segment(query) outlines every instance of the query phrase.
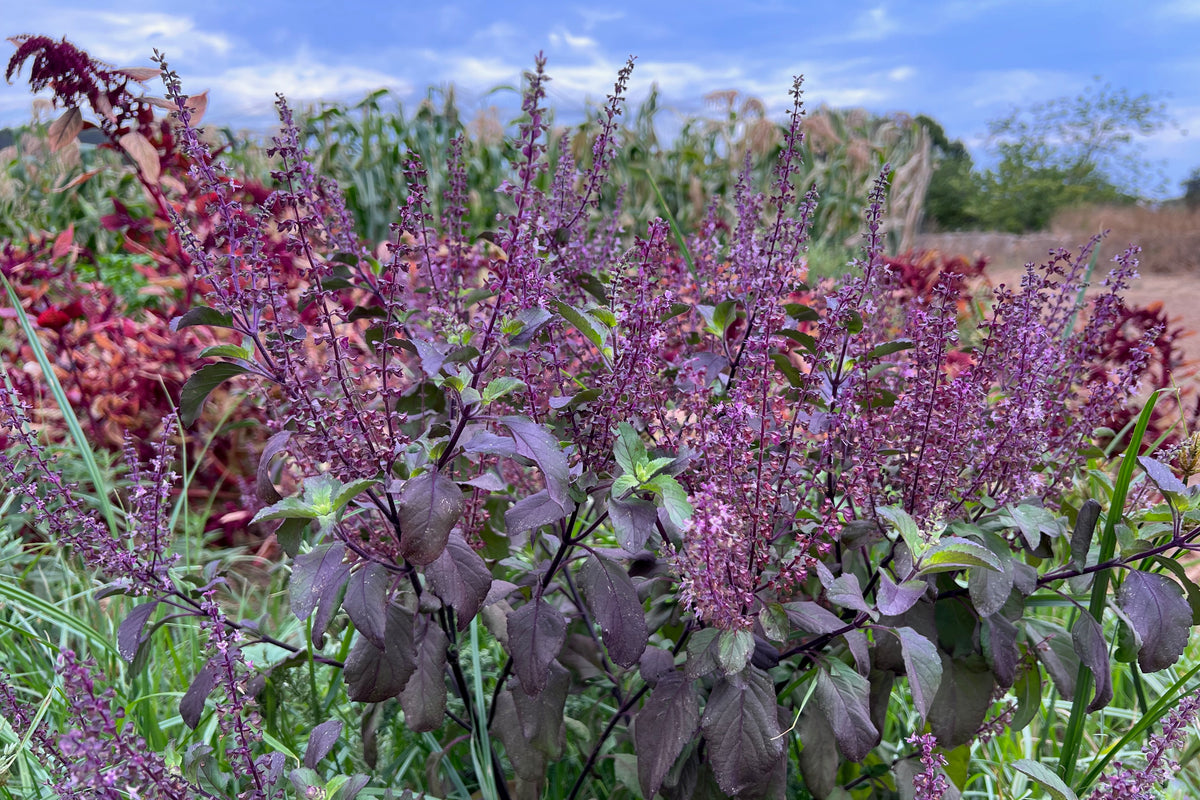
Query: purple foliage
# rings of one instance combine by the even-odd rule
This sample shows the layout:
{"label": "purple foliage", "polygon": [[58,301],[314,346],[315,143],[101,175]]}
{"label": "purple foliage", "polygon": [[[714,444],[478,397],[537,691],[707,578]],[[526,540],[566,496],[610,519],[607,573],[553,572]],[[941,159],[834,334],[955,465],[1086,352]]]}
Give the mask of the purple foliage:
{"label": "purple foliage", "polygon": [[[614,702],[569,796],[577,797],[616,728],[636,718],[640,783],[683,798],[705,781],[746,797],[781,796],[790,758],[781,725],[796,698],[775,693],[800,670],[815,670],[814,705],[798,723],[815,732],[798,759],[806,783],[831,787],[843,760],[862,761],[880,741],[879,716],[901,675],[932,732],[907,739],[921,749],[916,798],[938,800],[949,790],[941,753],[978,737],[994,701],[1012,687],[1019,662],[1070,681],[1053,641],[996,609],[1020,606],[1038,588],[1189,545],[1179,529],[1169,543],[1086,567],[1092,529],[1071,537],[1072,566],[1039,574],[1021,550],[1043,551],[1035,537],[1060,533],[1055,512],[1072,512],[1064,491],[1092,434],[1135,390],[1153,335],[1115,376],[1103,370],[1102,335],[1120,320],[1120,293],[1136,273],[1136,249],[1126,250],[1090,311],[1079,298],[1094,242],[1028,270],[1019,287],[1001,286],[981,320],[963,316],[964,278],[948,272],[915,297],[885,258],[886,165],[869,193],[862,254],[843,283],[817,291],[802,282],[818,193],[796,189],[804,116],[799,79],[772,185],[761,195],[743,172],[726,213],[715,204],[687,254],[673,248],[671,224],[659,220],[627,239],[619,217],[594,213],[615,161],[632,58],[618,75],[585,166],[563,146],[556,164],[549,158],[544,56],[531,71],[497,232],[468,231],[462,141],[453,142],[442,220],[433,220],[425,166],[412,157],[391,242],[373,255],[356,239],[337,185],[314,174],[290,108],[280,97],[275,193],[247,208],[195,128],[178,79],[160,58],[183,149],[219,220],[216,241],[203,242],[176,220],[185,253],[209,289],[208,303],[174,322],[233,329],[248,345],[219,348],[183,389],[181,419],[193,419],[213,386],[233,376],[255,379],[275,429],[255,485],[291,563],[291,610],[312,631],[301,648],[226,616],[218,600],[221,578],[186,589],[171,573],[167,507],[175,478],[165,439],[147,466],[131,463],[128,542],[120,542],[74,496],[36,442],[19,401],[0,395],[0,412],[22,447],[0,465],[42,528],[127,592],[169,605],[202,626],[207,660],[179,707],[190,727],[211,707],[223,740],[231,795],[266,800],[276,792],[283,758],[266,747],[246,643],[263,642],[342,671],[349,699],[399,704],[420,731],[455,725],[479,745],[487,728],[502,742],[521,794],[537,792],[564,750],[567,695],[602,688]],[[35,733],[39,751],[103,785],[140,780],[173,797],[177,778],[152,776],[153,756],[112,767],[94,741],[135,749],[100,708],[111,699],[74,660],[64,660],[64,679],[79,685],[72,730],[59,740]],[[1139,630],[1144,665],[1169,666],[1190,620],[1169,579],[1143,575],[1126,583],[1135,626],[1148,629],[1159,606],[1163,631]],[[460,635],[482,609],[505,654],[483,708],[464,676]],[[1157,779],[1196,702],[1148,742],[1144,779]],[[122,652],[135,651],[155,606],[140,606],[122,628]],[[281,499],[271,460],[287,453],[302,490]],[[704,737],[705,747],[688,746],[688,737],[652,735],[673,720]],[[30,719],[5,684],[0,700],[20,725]],[[342,608],[355,626],[353,640],[331,622]],[[327,636],[338,637],[345,663],[322,653]]]}

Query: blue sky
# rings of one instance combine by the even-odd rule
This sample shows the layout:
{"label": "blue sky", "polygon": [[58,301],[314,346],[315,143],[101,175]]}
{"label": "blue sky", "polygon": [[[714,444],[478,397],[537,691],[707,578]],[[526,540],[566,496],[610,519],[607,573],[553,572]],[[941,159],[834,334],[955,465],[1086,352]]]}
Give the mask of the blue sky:
{"label": "blue sky", "polygon": [[[117,66],[149,65],[152,47],[165,51],[188,91],[210,90],[209,120],[265,129],[276,90],[296,103],[324,98],[355,99],[374,89],[387,86],[414,103],[429,85],[455,83],[469,110],[495,101],[483,94],[496,84],[515,84],[540,49],[549,57],[550,99],[560,119],[580,116],[587,102],[601,101],[628,54],[639,56],[630,89],[634,102],[657,83],[669,108],[680,114],[703,112],[707,93],[732,88],[761,97],[778,120],[783,118],[792,74],[805,75],[807,103],[931,115],[982,157],[988,121],[1018,106],[1080,92],[1097,76],[1117,88],[1161,94],[1176,124],[1145,141],[1147,157],[1164,163],[1168,194],[1179,194],[1179,183],[1200,160],[1200,0],[1143,0],[1139,6],[1123,1],[945,0],[941,2],[737,0],[722,2],[519,2],[448,0],[440,3],[285,0],[205,0],[188,4],[121,0],[0,0],[2,34],[38,33],[67,38]],[[26,121],[31,115],[31,97],[21,85],[0,85],[0,125]]]}

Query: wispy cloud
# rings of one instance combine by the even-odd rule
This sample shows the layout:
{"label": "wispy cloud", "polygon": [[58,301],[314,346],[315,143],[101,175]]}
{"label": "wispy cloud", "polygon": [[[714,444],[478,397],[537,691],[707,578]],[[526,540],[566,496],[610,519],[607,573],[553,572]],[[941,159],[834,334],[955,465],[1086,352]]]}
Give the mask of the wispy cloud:
{"label": "wispy cloud", "polygon": [[75,40],[97,58],[119,65],[147,63],[155,47],[173,58],[202,58],[208,56],[227,56],[236,44],[228,34],[203,27],[191,15],[100,10],[92,8],[64,8],[60,6],[46,9],[36,14],[24,13],[18,17],[36,17],[39,31],[50,33],[70,31]]}
{"label": "wispy cloud", "polygon": [[890,14],[885,6],[879,5],[860,13],[856,19],[853,27],[846,38],[858,41],[880,41],[898,32],[900,28],[899,24]]}
{"label": "wispy cloud", "polygon": [[1181,17],[1190,18],[1196,18],[1200,19],[1200,0],[1173,0],[1162,5],[1157,11],[1157,17],[1169,19],[1177,19]]}
{"label": "wispy cloud", "polygon": [[232,67],[209,75],[197,74],[194,78],[186,79],[192,92],[208,87],[227,110],[236,115],[260,116],[271,113],[276,93],[283,94],[293,106],[319,100],[355,100],[372,91],[386,87],[403,97],[412,94],[412,86],[402,78],[379,71],[348,64],[323,63],[311,54],[301,52],[286,61],[273,60],[251,65]]}

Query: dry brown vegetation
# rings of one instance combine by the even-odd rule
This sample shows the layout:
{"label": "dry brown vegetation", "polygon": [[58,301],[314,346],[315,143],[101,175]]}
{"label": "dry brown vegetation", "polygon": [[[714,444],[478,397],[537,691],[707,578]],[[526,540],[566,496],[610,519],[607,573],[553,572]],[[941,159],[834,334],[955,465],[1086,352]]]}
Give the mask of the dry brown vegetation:
{"label": "dry brown vegetation", "polygon": [[1100,262],[1108,261],[1132,242],[1142,247],[1141,264],[1142,274],[1175,275],[1200,272],[1200,210],[1177,207],[1152,208],[1136,206],[1086,206],[1063,211],[1056,215],[1049,231],[1021,235],[996,232],[962,232],[923,234],[917,237],[916,246],[948,253],[979,254],[987,256],[993,270],[1004,271],[1019,268],[1029,261],[1042,262],[1048,250],[1058,247],[1076,247],[1100,231],[1109,230],[1109,235],[1101,247]]}

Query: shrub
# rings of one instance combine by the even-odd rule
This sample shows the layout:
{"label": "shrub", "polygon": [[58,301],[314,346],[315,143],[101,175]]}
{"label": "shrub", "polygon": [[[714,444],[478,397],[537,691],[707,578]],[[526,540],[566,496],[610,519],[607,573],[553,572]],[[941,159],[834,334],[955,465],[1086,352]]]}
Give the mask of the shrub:
{"label": "shrub", "polygon": [[[592,213],[608,167],[631,62],[619,75],[583,170],[566,153],[547,163],[544,59],[538,58],[524,94],[524,115],[496,232],[475,240],[453,201],[436,233],[420,161],[407,164],[407,193],[386,254],[377,260],[355,238],[336,187],[313,174],[286,101],[279,99],[277,190],[253,208],[236,196],[196,130],[176,76],[161,64],[193,179],[213,198],[215,234],[201,238],[180,223],[176,234],[208,297],[172,325],[232,330],[242,342],[211,349],[180,393],[185,426],[226,379],[247,380],[271,415],[255,489],[291,566],[288,591],[296,622],[233,619],[221,604],[222,575],[186,569],[171,553],[165,503],[174,481],[165,442],[135,474],[122,540],[84,507],[39,449],[20,402],[2,401],[19,453],[0,460],[9,482],[49,534],[139,603],[120,625],[117,644],[136,670],[163,619],[194,618],[207,642],[207,660],[178,705],[184,723],[220,733],[187,749],[180,776],[151,755],[119,761],[84,743],[112,738],[116,754],[142,749],[105,715],[111,698],[89,689],[70,698],[78,713],[56,740],[12,691],[0,695],[8,715],[56,769],[59,791],[266,798],[289,793],[352,798],[374,778],[385,787],[400,767],[380,762],[380,739],[429,732],[435,745],[421,790],[438,791],[447,753],[457,748],[470,773],[453,772],[461,796],[595,795],[890,797],[908,785],[928,799],[966,782],[959,754],[988,730],[1020,730],[1039,715],[1045,682],[1076,703],[1063,733],[1058,774],[1035,760],[1010,765],[1066,797],[1096,781],[1107,760],[1075,776],[1084,716],[1113,699],[1108,639],[1120,619],[1122,657],[1148,673],[1170,668],[1184,651],[1193,616],[1166,555],[1192,549],[1197,512],[1186,447],[1173,467],[1140,452],[1153,400],[1132,434],[1116,480],[1089,466],[1092,434],[1128,400],[1153,348],[1153,330],[1117,371],[1096,380],[1138,251],[1119,256],[1104,294],[1085,310],[1079,292],[1094,241],[997,290],[991,308],[960,343],[962,272],[945,268],[932,286],[890,266],[882,253],[887,166],[869,194],[863,254],[841,286],[819,294],[804,284],[804,250],[818,198],[792,187],[801,137],[800,81],[773,183],[764,195],[740,179],[728,222],[713,212],[692,238],[658,219],[628,245],[611,216]],[[1142,531],[1120,524],[1137,463],[1163,501]],[[1066,629],[1040,602],[1068,585],[1091,598]],[[101,679],[65,653],[62,680],[73,687]],[[1180,723],[1172,717],[1145,773],[1155,777]],[[311,729],[303,749],[283,725],[288,705]],[[351,751],[344,722],[360,726]]]}

